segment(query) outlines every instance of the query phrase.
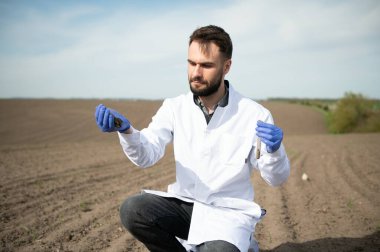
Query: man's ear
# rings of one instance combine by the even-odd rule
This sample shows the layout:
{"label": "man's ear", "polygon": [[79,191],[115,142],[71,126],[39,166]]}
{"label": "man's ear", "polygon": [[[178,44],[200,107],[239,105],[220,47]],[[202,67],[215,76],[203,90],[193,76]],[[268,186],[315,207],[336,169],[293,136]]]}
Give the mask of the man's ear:
{"label": "man's ear", "polygon": [[225,76],[229,71],[231,67],[232,61],[231,59],[227,59],[224,64],[224,68],[223,70]]}

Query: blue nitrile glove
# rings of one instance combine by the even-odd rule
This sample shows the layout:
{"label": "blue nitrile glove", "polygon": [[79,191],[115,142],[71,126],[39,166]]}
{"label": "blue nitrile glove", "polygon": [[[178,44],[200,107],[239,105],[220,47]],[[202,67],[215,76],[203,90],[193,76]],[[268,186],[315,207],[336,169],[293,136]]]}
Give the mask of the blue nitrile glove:
{"label": "blue nitrile glove", "polygon": [[[130,128],[130,122],[121,114],[114,110],[108,108],[102,104],[99,104],[96,108],[95,117],[97,125],[101,131],[106,132],[113,132],[115,131],[124,132]],[[120,127],[116,127],[115,124],[115,117],[119,118],[122,122]]]}
{"label": "blue nitrile glove", "polygon": [[278,150],[281,144],[283,137],[283,133],[282,129],[272,124],[265,123],[261,121],[258,121],[257,124],[256,133],[257,131],[257,136],[260,137],[261,141],[265,143],[266,145],[267,151],[268,153],[272,153]]}

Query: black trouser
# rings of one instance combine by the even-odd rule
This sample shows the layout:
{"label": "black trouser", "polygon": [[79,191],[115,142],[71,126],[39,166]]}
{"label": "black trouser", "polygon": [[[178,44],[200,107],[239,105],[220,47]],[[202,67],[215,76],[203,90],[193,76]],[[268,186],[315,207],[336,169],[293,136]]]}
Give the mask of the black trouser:
{"label": "black trouser", "polygon": [[[123,203],[120,209],[120,215],[121,221],[124,226],[131,234],[145,245],[150,251],[157,252],[167,252],[186,251],[176,237],[187,240],[189,231],[193,207],[192,203],[185,202],[175,198],[162,197],[147,193],[143,193],[129,198]],[[234,245],[224,241],[210,241],[199,246],[199,251],[204,252],[218,251],[235,252],[239,251]]]}

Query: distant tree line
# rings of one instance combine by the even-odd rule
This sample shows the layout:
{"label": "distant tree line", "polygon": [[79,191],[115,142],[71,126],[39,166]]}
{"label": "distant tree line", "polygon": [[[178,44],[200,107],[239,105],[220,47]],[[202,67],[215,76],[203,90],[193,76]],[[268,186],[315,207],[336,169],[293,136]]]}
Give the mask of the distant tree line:
{"label": "distant tree line", "polygon": [[346,92],[344,97],[337,101],[335,108],[328,113],[327,118],[328,123],[329,131],[333,133],[361,132],[380,132],[380,100],[372,100],[367,98],[360,94],[356,94],[351,92]]}
{"label": "distant tree line", "polygon": [[269,101],[278,101],[294,103],[310,106],[319,110],[325,115],[329,132],[334,133],[365,132],[380,132],[380,100],[376,100],[367,98],[362,95],[351,92],[346,92],[343,98],[339,99],[313,99],[291,98],[270,98]]}

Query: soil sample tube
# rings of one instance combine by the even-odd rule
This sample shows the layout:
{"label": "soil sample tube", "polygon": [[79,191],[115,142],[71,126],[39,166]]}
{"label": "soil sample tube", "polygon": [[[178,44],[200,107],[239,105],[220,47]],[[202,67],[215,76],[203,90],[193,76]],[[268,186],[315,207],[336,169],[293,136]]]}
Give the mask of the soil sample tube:
{"label": "soil sample tube", "polygon": [[260,157],[261,143],[261,141],[259,137],[257,137],[256,146],[256,159],[259,159]]}
{"label": "soil sample tube", "polygon": [[120,128],[122,125],[122,120],[119,118],[115,117],[114,120],[114,125],[116,128]]}

